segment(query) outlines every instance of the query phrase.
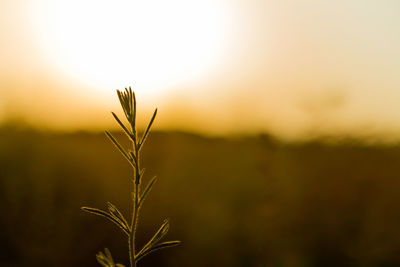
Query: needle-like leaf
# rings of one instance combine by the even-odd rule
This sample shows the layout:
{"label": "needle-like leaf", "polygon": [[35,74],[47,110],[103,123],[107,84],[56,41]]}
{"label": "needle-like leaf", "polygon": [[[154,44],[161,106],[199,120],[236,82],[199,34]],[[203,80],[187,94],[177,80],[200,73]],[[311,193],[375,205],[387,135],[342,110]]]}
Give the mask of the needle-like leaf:
{"label": "needle-like leaf", "polygon": [[127,107],[126,106],[126,102],[125,98],[123,94],[120,90],[117,90],[117,94],[122,108],[124,112],[127,119],[129,120],[129,116]]}
{"label": "needle-like leaf", "polygon": [[132,91],[131,87],[129,87],[130,99],[132,107],[132,113],[131,122],[132,128],[135,128],[136,122],[136,97],[134,91]]}
{"label": "needle-like leaf", "polygon": [[147,195],[150,191],[152,188],[152,187],[157,180],[157,177],[156,176],[151,179],[151,180],[147,185],[143,192],[143,193],[140,198],[139,203],[139,210],[142,205]]}
{"label": "needle-like leaf", "polygon": [[103,266],[106,267],[110,267],[110,266],[112,267],[112,265],[110,265],[110,263],[107,257],[103,252],[100,252],[96,254],[96,258],[99,263]]}
{"label": "needle-like leaf", "polygon": [[139,144],[139,151],[145,141],[148,135],[150,129],[152,125],[157,114],[157,110],[156,108],[151,119],[147,127]]}
{"label": "needle-like leaf", "polygon": [[133,135],[126,127],[121,121],[118,117],[114,112],[111,112],[113,116],[117,122],[128,136],[129,138],[133,139],[134,137]]}
{"label": "needle-like leaf", "polygon": [[166,235],[169,229],[169,221],[167,218],[163,223],[159,229],[153,236],[147,244],[142,248],[141,253],[142,251],[144,252],[155,245],[157,243]]}
{"label": "needle-like leaf", "polygon": [[120,221],[126,228],[127,229],[129,229],[128,223],[122,214],[117,208],[116,206],[109,202],[107,202],[108,206],[109,214],[112,216],[116,219]]}
{"label": "needle-like leaf", "polygon": [[162,249],[176,246],[180,244],[182,242],[180,241],[168,241],[166,242],[160,243],[150,248],[145,251],[141,252],[139,252],[135,258],[136,261],[138,261],[142,259],[145,256],[155,251]]}
{"label": "needle-like leaf", "polygon": [[110,260],[110,263],[114,265],[114,261],[111,254],[110,250],[107,248],[105,248],[105,253],[106,257]]}
{"label": "needle-like leaf", "polygon": [[117,220],[112,216],[108,213],[102,210],[94,208],[86,207],[81,207],[81,209],[87,212],[101,216],[106,218],[114,223],[119,227],[129,236],[130,232],[130,230],[126,228],[126,227],[124,224]]}
{"label": "needle-like leaf", "polygon": [[109,248],[105,248],[105,252],[104,254],[101,250],[100,252],[96,254],[96,258],[97,260],[102,266],[107,267],[124,267],[124,265],[117,263],[116,265],[112,257],[111,252],[107,249]]}
{"label": "needle-like leaf", "polygon": [[118,142],[108,131],[105,131],[105,133],[107,136],[111,141],[118,149],[128,161],[129,162],[135,167],[134,162],[133,164],[133,159],[131,159],[131,158]]}

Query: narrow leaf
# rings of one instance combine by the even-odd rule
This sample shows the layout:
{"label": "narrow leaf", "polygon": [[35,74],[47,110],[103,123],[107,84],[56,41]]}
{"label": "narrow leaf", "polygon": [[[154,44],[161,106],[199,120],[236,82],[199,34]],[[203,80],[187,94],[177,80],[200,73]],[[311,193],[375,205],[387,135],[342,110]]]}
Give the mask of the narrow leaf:
{"label": "narrow leaf", "polygon": [[117,208],[116,206],[109,202],[108,203],[108,209],[111,215],[115,218],[119,220],[124,225],[126,229],[130,229],[129,228],[128,224],[126,220],[122,214]]}
{"label": "narrow leaf", "polygon": [[123,104],[123,100],[121,91],[117,89],[117,91],[116,89],[117,93],[121,106]]}
{"label": "narrow leaf", "polygon": [[129,138],[133,139],[133,135],[126,127],[121,121],[118,117],[114,112],[111,112],[113,116],[117,122],[128,136]]}
{"label": "narrow leaf", "polygon": [[151,244],[154,244],[161,240],[167,233],[169,229],[169,219],[166,219],[159,229],[150,241]]}
{"label": "narrow leaf", "polygon": [[111,254],[110,250],[107,248],[105,248],[105,254],[111,264],[114,265],[114,261]]}
{"label": "narrow leaf", "polygon": [[107,131],[105,131],[105,132],[107,136],[118,149],[123,155],[131,164],[132,165],[135,167],[132,160],[126,152],[114,137]]}
{"label": "narrow leaf", "polygon": [[130,123],[132,119],[132,107],[133,109],[132,101],[131,90],[128,90],[128,88],[125,88],[125,95],[127,106],[128,111],[129,115],[129,119]]}
{"label": "narrow leaf", "polygon": [[102,210],[88,207],[81,207],[81,209],[87,212],[104,217],[116,224],[119,227],[129,236],[130,232],[130,230],[125,227],[122,223],[117,220],[112,216],[108,213]]}
{"label": "narrow leaf", "polygon": [[126,117],[128,120],[129,122],[129,106],[127,109],[126,97],[125,99],[125,94],[119,90],[117,90],[118,97],[120,101],[120,103],[124,112]]}
{"label": "narrow leaf", "polygon": [[139,144],[139,149],[141,148],[147,137],[150,129],[154,121],[157,114],[157,110],[156,108],[151,119],[147,127]]}
{"label": "narrow leaf", "polygon": [[140,260],[147,255],[157,250],[158,250],[162,249],[176,246],[180,244],[182,242],[180,241],[168,241],[156,245],[148,249],[149,250],[139,252],[135,258],[135,261],[139,261]]}
{"label": "narrow leaf", "polygon": [[130,89],[132,97],[133,103],[132,119],[132,124],[133,128],[135,128],[136,120],[136,99],[135,92],[131,90],[131,86],[129,89]]}
{"label": "narrow leaf", "polygon": [[156,176],[152,178],[152,179],[147,185],[140,198],[139,203],[139,209],[143,203],[145,198],[152,188],[152,187],[157,180],[157,177]]}
{"label": "narrow leaf", "polygon": [[150,240],[142,249],[139,253],[144,252],[152,247],[166,235],[169,229],[169,221],[167,218],[163,223],[159,229],[153,236]]}
{"label": "narrow leaf", "polygon": [[106,267],[110,267],[110,265],[106,257],[103,252],[100,252],[96,254],[96,258],[99,263],[103,266]]}
{"label": "narrow leaf", "polygon": [[125,111],[124,104],[124,99],[121,91],[119,90],[117,90],[117,93],[120,103],[125,114],[126,117],[127,115]]}
{"label": "narrow leaf", "polygon": [[97,260],[102,266],[107,267],[114,267],[116,266],[111,254],[111,252],[107,249],[109,248],[105,248],[105,254],[101,251],[95,255]]}

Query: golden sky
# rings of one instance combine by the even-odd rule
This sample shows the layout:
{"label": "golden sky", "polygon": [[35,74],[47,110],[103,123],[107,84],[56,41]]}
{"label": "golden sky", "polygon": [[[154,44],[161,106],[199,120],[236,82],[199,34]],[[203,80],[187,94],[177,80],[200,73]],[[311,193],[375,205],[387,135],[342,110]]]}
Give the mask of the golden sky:
{"label": "golden sky", "polygon": [[109,110],[119,110],[114,89],[132,85],[136,92],[143,119],[151,116],[151,108],[160,107],[157,128],[191,130],[207,133],[228,133],[268,131],[287,138],[306,136],[314,133],[331,134],[376,135],[400,138],[400,2],[396,0],[353,0],[321,1],[215,0],[192,1],[188,0],[131,1],[71,0],[67,1],[47,0],[0,0],[0,117],[3,121],[12,118],[21,118],[35,125],[52,129],[101,129],[114,125]]}

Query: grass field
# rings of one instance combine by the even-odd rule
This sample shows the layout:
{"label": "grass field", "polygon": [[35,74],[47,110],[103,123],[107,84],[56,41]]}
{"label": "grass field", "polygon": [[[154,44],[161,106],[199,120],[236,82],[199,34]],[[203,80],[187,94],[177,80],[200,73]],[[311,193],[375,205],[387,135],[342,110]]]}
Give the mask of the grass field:
{"label": "grass field", "polygon": [[[146,168],[147,176],[157,175],[160,179],[147,199],[139,222],[138,243],[147,242],[164,217],[171,217],[171,229],[167,239],[180,239],[183,245],[156,253],[141,262],[140,266],[365,266],[400,266],[400,146],[366,145],[355,142],[328,144],[321,142],[283,143],[265,134],[251,136],[215,138],[177,132],[156,132],[151,134],[143,152],[143,164]],[[43,132],[4,126],[0,131],[0,266],[98,266],[94,255],[105,247],[109,247],[117,261],[128,265],[127,243],[123,242],[122,233],[109,222],[81,211],[80,206],[85,205],[105,208],[108,200],[120,207],[123,212],[128,213],[130,182],[127,178],[131,173],[129,166],[102,133],[77,132],[73,133]],[[114,133],[118,138],[124,139],[123,133]]]}

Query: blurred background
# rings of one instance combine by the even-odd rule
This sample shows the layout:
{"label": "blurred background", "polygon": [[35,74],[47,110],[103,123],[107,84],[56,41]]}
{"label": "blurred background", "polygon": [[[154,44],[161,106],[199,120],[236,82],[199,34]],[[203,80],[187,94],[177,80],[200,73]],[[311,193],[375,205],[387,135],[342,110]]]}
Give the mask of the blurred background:
{"label": "blurred background", "polygon": [[400,144],[400,74],[400,2],[393,0],[284,1],[234,0],[103,1],[85,0],[0,0],[0,204],[0,266],[98,266],[94,254],[108,246],[118,262],[128,265],[127,244],[122,233],[107,221],[81,211],[82,205],[103,208],[109,200],[128,215],[131,169],[102,133],[108,128],[128,146],[128,140],[118,129],[109,111],[122,115],[115,91],[131,85],[137,94],[140,126],[144,127],[155,107],[159,108],[158,118],[143,151],[143,165],[146,169],[145,181],[155,175],[160,178],[146,201],[140,220],[138,238],[143,245],[167,216],[171,219],[170,239],[182,239],[182,246],[155,253],[140,263],[144,266],[400,266]]}

